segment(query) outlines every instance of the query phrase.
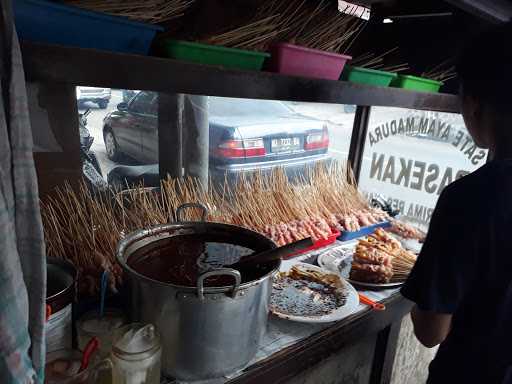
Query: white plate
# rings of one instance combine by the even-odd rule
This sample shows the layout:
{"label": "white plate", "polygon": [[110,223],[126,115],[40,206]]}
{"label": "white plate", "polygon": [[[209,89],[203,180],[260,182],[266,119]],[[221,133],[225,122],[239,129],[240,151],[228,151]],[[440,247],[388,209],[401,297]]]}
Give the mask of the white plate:
{"label": "white plate", "polygon": [[355,286],[365,288],[381,289],[385,289],[394,288],[402,286],[405,282],[405,281],[400,282],[386,283],[374,283],[362,282],[350,279],[346,279]]}
{"label": "white plate", "polygon": [[[271,308],[271,313],[280,318],[293,321],[307,323],[325,323],[338,321],[354,313],[358,309],[359,303],[359,297],[355,288],[344,279],[340,277],[344,286],[343,288],[343,292],[346,297],[346,301],[345,304],[332,312],[328,314],[319,316],[306,316],[292,315],[273,310]],[[334,273],[312,265],[304,263],[287,263],[282,265],[280,269],[281,272],[287,272],[295,265],[302,269],[328,274],[332,274]],[[339,276],[339,274],[335,273],[334,274]]]}

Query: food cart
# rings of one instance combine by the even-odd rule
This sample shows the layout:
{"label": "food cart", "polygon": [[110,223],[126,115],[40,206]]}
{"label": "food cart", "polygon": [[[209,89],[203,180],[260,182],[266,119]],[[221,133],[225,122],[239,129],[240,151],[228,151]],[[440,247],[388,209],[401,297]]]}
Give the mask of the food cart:
{"label": "food cart", "polygon": [[[47,122],[31,120],[35,131],[47,123],[60,146],[60,151],[35,153],[41,196],[51,195],[55,188],[68,182],[75,187],[83,172],[79,148],[78,115],[75,86],[151,91],[158,92],[158,121],[159,174],[162,179],[183,177],[183,169],[189,170],[188,176],[201,178],[207,175],[208,142],[201,139],[184,143],[183,134],[204,138],[204,125],[185,125],[178,112],[183,108],[183,94],[190,95],[356,105],[348,156],[356,181],[360,176],[372,107],[392,107],[459,114],[458,98],[454,94],[417,91],[399,88],[367,85],[348,81],[329,80],[212,66],[165,58],[48,44],[26,40],[22,42],[23,61],[27,82],[38,89],[39,105],[46,112]],[[386,311],[377,311],[361,303],[354,313],[334,323],[302,324],[271,317],[255,356],[247,366],[217,379],[205,382],[238,384],[261,383],[404,383],[424,376],[429,354],[414,343],[411,328],[406,317],[413,305],[400,296],[398,288],[377,291],[363,290],[364,294],[386,306]],[[510,10],[485,8],[484,2],[449,1],[455,5],[446,7],[451,14],[462,14],[456,24],[466,26],[480,17],[499,21]],[[393,7],[385,1],[372,9],[373,37],[377,41],[382,19],[398,15],[393,13],[406,9],[402,2]],[[417,21],[424,28],[439,28],[437,35],[454,31],[436,18],[451,17],[431,6],[432,19]],[[454,33],[447,35],[448,43],[440,41],[438,47],[418,47],[426,56],[451,50],[448,42],[459,38]],[[210,10],[218,15],[225,11],[220,4],[189,19],[199,23]],[[396,27],[395,34],[414,30],[413,24]],[[396,16],[395,22],[415,12],[410,11]],[[419,57],[417,66],[421,66],[424,57]],[[373,1],[357,1],[364,6]],[[463,8],[467,14],[461,12],[458,7]]]}

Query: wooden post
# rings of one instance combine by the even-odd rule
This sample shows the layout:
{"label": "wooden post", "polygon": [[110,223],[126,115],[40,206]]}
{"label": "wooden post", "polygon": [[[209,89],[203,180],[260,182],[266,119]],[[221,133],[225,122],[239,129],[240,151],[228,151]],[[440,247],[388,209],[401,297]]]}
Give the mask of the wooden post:
{"label": "wooden post", "polygon": [[183,138],[182,140],[183,122],[184,96],[181,94],[159,93],[158,102],[158,127],[159,149],[159,168],[160,178],[164,179],[169,176],[173,178],[179,178],[183,177]]}
{"label": "wooden post", "polygon": [[357,182],[359,181],[363,156],[370,115],[371,107],[367,106],[357,106],[356,113],[351,138],[348,159],[349,163],[352,168],[353,173]]}
{"label": "wooden post", "polygon": [[185,175],[199,179],[202,185],[206,187],[208,183],[209,155],[209,132],[208,109],[208,97],[204,96],[186,95],[184,103],[184,132],[183,130],[184,146],[183,159]]}
{"label": "wooden post", "polygon": [[39,192],[42,197],[51,192],[58,186],[62,186],[67,182],[73,187],[77,186],[82,176],[82,166],[80,156],[80,144],[75,86],[70,84],[53,82],[51,83],[28,83],[29,107],[32,128],[35,144],[40,144],[37,136],[53,135],[54,143],[46,148],[42,148],[43,152],[34,152],[34,159],[38,178]]}

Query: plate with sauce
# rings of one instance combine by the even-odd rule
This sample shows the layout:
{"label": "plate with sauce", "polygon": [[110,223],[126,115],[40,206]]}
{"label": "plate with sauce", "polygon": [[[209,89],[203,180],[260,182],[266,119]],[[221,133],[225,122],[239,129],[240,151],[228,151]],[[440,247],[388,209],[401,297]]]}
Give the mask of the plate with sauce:
{"label": "plate with sauce", "polygon": [[358,309],[359,303],[358,295],[354,287],[339,275],[309,264],[301,263],[287,263],[282,265],[280,272],[274,279],[270,307],[271,313],[280,318],[297,322],[312,323],[325,323],[338,321],[352,314]]}

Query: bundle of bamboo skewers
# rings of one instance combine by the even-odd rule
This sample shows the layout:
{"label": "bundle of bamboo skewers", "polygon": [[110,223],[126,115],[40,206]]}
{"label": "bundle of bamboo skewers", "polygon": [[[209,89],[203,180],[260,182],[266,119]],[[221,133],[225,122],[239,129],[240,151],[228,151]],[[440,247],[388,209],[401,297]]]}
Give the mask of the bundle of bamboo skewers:
{"label": "bundle of bamboo skewers", "polygon": [[365,53],[355,58],[351,61],[351,65],[369,69],[372,69],[396,73],[404,71],[409,70],[409,66],[408,63],[394,64],[386,64],[386,60],[389,56],[391,54],[397,51],[400,47],[395,47],[377,55],[375,53],[369,52]]}
{"label": "bundle of bamboo skewers", "polygon": [[[270,236],[269,227],[276,228],[302,222],[311,232],[300,232],[301,237],[321,237],[330,228],[348,224],[342,219],[355,216],[355,212],[374,212],[357,188],[349,167],[335,162],[330,165],[318,165],[298,182],[289,180],[284,170],[276,167],[268,177],[259,172],[249,176],[244,174],[234,184],[226,183],[220,187],[204,186],[195,178],[163,180],[158,190],[139,187],[120,193],[93,194],[84,184],[77,191],[68,186],[57,191],[56,196],[47,199],[41,203],[41,208],[47,246],[47,255],[67,259],[75,264],[84,277],[81,291],[92,294],[99,289],[100,277],[104,269],[110,272],[110,286],[113,291],[122,282],[122,273],[114,258],[118,242],[129,232],[175,220],[175,211],[182,204],[192,202],[201,203],[209,208],[209,221],[240,225]],[[185,220],[200,220],[200,213],[189,209],[185,214]]]}
{"label": "bundle of bamboo skewers", "polygon": [[109,271],[109,285],[112,290],[121,282],[121,270],[115,260],[115,253],[118,242],[127,228],[122,225],[115,200],[106,195],[101,194],[93,195],[84,183],[76,192],[68,184],[57,190],[55,197],[50,197],[41,202],[41,211],[46,242],[47,255],[71,261],[77,268],[81,275],[80,284],[80,291],[92,294],[98,291],[101,274],[103,270]]}
{"label": "bundle of bamboo skewers", "polygon": [[245,25],[239,26],[222,33],[204,38],[199,41],[203,43],[233,48],[260,51],[265,51],[272,41],[276,39],[280,32],[278,22],[278,15],[270,15],[272,16],[264,17],[252,21]]}
{"label": "bundle of bamboo skewers", "polygon": [[454,59],[450,58],[443,61],[437,65],[429,69],[422,73],[422,77],[437,81],[444,82],[448,81],[456,77],[457,75],[455,68],[453,64],[453,60]]}
{"label": "bundle of bamboo skewers", "polygon": [[[102,193],[92,193],[85,183],[81,183],[77,191],[68,185],[56,190],[54,197],[49,197],[40,203],[48,256],[69,260],[76,266],[81,276],[80,291],[88,295],[98,292],[100,284],[100,277],[105,270],[109,272],[109,286],[114,293],[122,281],[122,271],[115,258],[115,254],[118,243],[126,234],[139,229],[174,221],[177,207],[187,202],[198,202],[208,205],[212,214],[209,219],[215,221],[227,220],[227,218],[215,217],[212,196],[204,190],[196,179],[177,180],[169,179],[162,182],[160,190],[148,189],[141,186],[119,193],[109,191]],[[185,216],[186,220],[198,220],[200,217],[197,212],[187,212]]]}
{"label": "bundle of bamboo skewers", "polygon": [[143,1],[137,0],[64,0],[67,4],[90,10],[128,18],[133,20],[156,24],[182,17],[190,6],[196,1],[194,0],[147,0]]}
{"label": "bundle of bamboo skewers", "polygon": [[297,18],[297,23],[290,31],[287,37],[289,41],[298,45],[319,50],[336,53],[346,53],[363,30],[367,23],[363,20],[346,13],[340,11],[331,1],[324,0],[317,3],[317,5],[313,8],[306,9],[303,16]]}
{"label": "bundle of bamboo skewers", "polygon": [[288,42],[310,48],[333,52],[344,52],[349,49],[364,27],[366,22],[348,14],[340,12],[332,1],[324,0],[317,2],[306,0],[293,0],[289,1],[267,0],[260,7],[254,18],[247,24],[235,27],[216,35],[205,38],[201,42],[235,48],[265,51],[275,42]]}

